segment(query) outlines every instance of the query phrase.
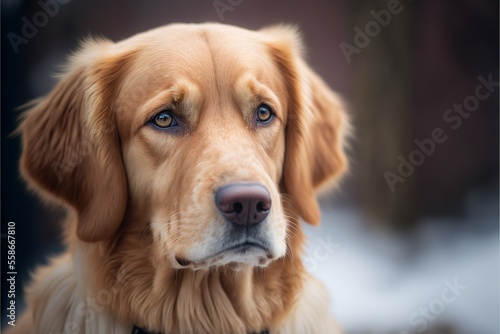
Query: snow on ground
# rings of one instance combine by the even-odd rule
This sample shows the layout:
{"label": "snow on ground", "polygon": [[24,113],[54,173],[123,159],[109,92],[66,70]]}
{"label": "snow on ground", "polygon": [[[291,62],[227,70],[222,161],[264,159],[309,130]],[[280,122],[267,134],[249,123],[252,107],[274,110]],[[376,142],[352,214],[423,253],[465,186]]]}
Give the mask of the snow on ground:
{"label": "snow on ground", "polygon": [[[494,192],[472,194],[466,204],[466,213],[463,218],[427,219],[421,222],[418,229],[404,236],[369,227],[362,216],[351,209],[338,208],[322,204],[323,219],[321,227],[304,226],[308,239],[304,260],[308,269],[327,286],[332,300],[332,313],[346,333],[409,333],[426,332],[428,328],[439,323],[451,324],[461,334],[499,334],[499,270],[498,197]],[[449,284],[456,286],[455,293],[448,288]]]}

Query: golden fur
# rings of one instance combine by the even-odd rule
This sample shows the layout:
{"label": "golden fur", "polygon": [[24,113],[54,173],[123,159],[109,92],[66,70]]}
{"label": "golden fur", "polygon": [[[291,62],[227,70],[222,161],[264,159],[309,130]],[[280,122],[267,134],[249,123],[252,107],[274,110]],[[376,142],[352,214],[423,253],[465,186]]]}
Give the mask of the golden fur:
{"label": "golden fur", "polygon": [[[47,200],[65,205],[69,209],[65,225],[66,252],[36,272],[27,293],[28,309],[11,333],[129,333],[134,324],[152,332],[177,333],[249,333],[270,329],[270,333],[338,333],[328,313],[327,292],[305,270],[301,262],[303,234],[298,218],[315,225],[321,220],[315,194],[317,189],[336,180],[347,167],[343,149],[347,120],[340,100],[306,64],[301,55],[301,43],[294,28],[279,26],[254,31],[218,24],[175,24],[149,31],[117,43],[104,40],[87,41],[71,59],[66,72],[49,95],[37,101],[25,115],[19,130],[23,137],[22,173],[29,185]],[[268,188],[273,205],[265,226],[270,249],[266,255],[256,252],[245,255],[226,254],[210,257],[222,237],[225,222],[213,204],[213,192],[219,185],[234,181],[259,182]],[[178,133],[166,133],[148,126],[148,119],[164,108],[174,108],[182,118],[183,130]],[[262,101],[272,106],[276,118],[269,126],[257,127],[252,122],[255,109]],[[178,258],[189,260],[183,266]]]}

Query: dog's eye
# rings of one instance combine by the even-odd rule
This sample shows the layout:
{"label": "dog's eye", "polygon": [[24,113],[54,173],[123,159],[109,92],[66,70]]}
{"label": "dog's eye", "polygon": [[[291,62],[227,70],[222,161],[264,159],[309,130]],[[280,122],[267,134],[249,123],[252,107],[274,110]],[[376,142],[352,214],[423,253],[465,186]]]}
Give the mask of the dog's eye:
{"label": "dog's eye", "polygon": [[177,125],[177,122],[174,116],[170,113],[166,111],[162,111],[154,116],[154,117],[151,121],[153,124],[160,128],[168,128],[173,127]]}
{"label": "dog's eye", "polygon": [[268,124],[272,119],[274,115],[271,109],[268,105],[265,104],[261,104],[257,109],[256,114],[257,120],[259,123]]}

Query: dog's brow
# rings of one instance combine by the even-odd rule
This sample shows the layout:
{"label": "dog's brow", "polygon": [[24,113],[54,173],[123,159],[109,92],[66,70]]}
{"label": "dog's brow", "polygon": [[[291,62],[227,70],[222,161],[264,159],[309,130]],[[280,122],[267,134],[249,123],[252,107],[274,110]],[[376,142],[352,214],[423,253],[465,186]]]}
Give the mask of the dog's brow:
{"label": "dog's brow", "polygon": [[168,107],[180,107],[175,111],[181,114],[188,122],[192,124],[196,123],[199,107],[202,101],[200,91],[197,85],[187,80],[180,80],[167,89],[160,92],[144,105],[142,109],[145,121],[163,108]]}
{"label": "dog's brow", "polygon": [[201,105],[201,95],[199,87],[195,84],[191,82],[186,80],[182,80],[176,85],[174,89],[178,92],[180,98],[179,102],[183,104],[182,112],[189,122],[194,123],[197,121],[198,111]]}
{"label": "dog's brow", "polygon": [[281,119],[282,113],[280,109],[279,97],[273,92],[271,88],[260,82],[256,78],[247,75],[238,80],[235,86],[235,94],[237,102],[244,113],[252,112],[258,103],[268,103],[272,105],[276,112],[279,119]]}

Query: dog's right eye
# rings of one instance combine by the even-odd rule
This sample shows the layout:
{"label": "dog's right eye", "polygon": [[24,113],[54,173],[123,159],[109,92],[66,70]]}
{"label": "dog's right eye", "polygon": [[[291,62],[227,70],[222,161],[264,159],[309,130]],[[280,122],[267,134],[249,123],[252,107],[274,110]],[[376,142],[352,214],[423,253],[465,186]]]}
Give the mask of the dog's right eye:
{"label": "dog's right eye", "polygon": [[152,120],[150,122],[156,126],[163,129],[174,127],[178,125],[178,124],[175,118],[171,113],[166,111],[162,111],[154,116]]}

